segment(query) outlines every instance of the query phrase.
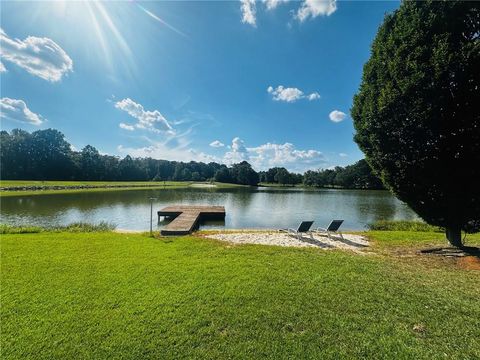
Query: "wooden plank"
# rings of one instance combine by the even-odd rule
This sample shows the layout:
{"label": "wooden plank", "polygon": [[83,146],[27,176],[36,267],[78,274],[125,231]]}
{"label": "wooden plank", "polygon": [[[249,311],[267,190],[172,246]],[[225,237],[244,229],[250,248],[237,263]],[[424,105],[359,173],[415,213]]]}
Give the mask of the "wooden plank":
{"label": "wooden plank", "polygon": [[157,212],[158,216],[175,217],[175,219],[164,228],[161,231],[161,235],[186,235],[191,233],[196,227],[201,218],[224,218],[226,213],[224,206],[205,206],[195,205],[191,206],[183,205],[177,205],[173,206],[168,206]]}

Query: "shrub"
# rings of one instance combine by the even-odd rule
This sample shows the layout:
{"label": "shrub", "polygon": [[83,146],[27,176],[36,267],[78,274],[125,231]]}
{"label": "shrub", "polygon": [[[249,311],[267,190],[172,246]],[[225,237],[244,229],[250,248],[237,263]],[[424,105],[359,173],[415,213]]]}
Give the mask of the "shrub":
{"label": "shrub", "polygon": [[114,224],[102,221],[97,224],[92,224],[84,222],[78,222],[67,225],[47,226],[43,227],[39,226],[33,226],[23,225],[15,226],[4,224],[0,224],[0,234],[14,234],[29,233],[52,232],[107,232],[112,231],[117,227]]}
{"label": "shrub", "polygon": [[430,225],[426,223],[418,221],[393,221],[381,220],[367,225],[369,230],[390,231],[407,231],[430,232],[442,232],[445,230],[439,227]]}

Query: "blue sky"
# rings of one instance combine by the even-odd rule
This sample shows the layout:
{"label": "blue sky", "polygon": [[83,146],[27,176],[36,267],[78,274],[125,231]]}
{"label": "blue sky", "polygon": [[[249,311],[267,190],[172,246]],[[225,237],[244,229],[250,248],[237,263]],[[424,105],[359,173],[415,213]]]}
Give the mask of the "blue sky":
{"label": "blue sky", "polygon": [[288,1],[270,0],[259,2],[246,0],[218,2],[50,2],[1,2],[1,126],[3,130],[22,128],[30,131],[52,127],[61,130],[77,150],[90,143],[101,152],[117,155],[148,156],[169,160],[233,162],[247,160],[258,170],[280,165],[298,171],[350,164],[364,157],[352,139],[354,131],[349,112],[353,97],[361,80],[362,68],[369,55],[370,45],[385,15],[398,7],[400,2],[320,1],[316,0]]}

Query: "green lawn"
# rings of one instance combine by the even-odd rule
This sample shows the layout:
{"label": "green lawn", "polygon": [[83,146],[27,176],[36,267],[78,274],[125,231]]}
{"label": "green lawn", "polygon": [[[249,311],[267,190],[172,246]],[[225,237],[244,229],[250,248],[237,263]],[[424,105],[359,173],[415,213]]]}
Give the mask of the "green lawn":
{"label": "green lawn", "polygon": [[[29,195],[60,193],[64,193],[92,191],[113,191],[132,190],[140,188],[151,189],[176,188],[180,188],[205,184],[210,185],[210,183],[204,182],[172,181],[160,181],[156,182],[150,181],[94,181],[47,181],[25,180],[2,180],[0,183],[0,197],[8,196]],[[221,183],[216,182],[212,184],[218,188],[241,187],[244,185]],[[24,188],[14,190],[11,188]]]}
{"label": "green lawn", "polygon": [[[2,359],[150,358],[155,359],[182,358],[300,358],[471,359],[480,357],[480,271],[466,269],[454,260],[416,254],[416,248],[444,244],[441,233],[371,232],[373,246],[369,255],[357,255],[350,252],[258,246],[252,245],[236,246],[195,237],[157,239],[139,234],[93,233],[49,233],[1,235],[1,339]],[[480,236],[469,237],[469,245],[480,245]]]}

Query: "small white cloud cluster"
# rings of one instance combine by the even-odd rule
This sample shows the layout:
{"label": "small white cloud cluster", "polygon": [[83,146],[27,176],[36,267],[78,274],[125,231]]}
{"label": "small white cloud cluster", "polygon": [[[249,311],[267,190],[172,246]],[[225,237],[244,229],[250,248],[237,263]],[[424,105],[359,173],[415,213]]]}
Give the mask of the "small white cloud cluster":
{"label": "small white cloud cluster", "polygon": [[[302,0],[300,6],[294,14],[294,18],[301,22],[303,22],[309,18],[315,18],[319,16],[329,16],[337,10],[336,0]],[[240,0],[241,4],[242,22],[256,27],[256,5],[255,0]],[[288,2],[288,0],[263,0],[266,9],[269,11],[276,9],[280,4]]]}
{"label": "small white cloud cluster", "polygon": [[265,5],[267,10],[272,10],[276,8],[276,7],[282,3],[285,3],[289,1],[287,0],[264,0]]}
{"label": "small white cloud cluster", "polygon": [[237,137],[232,140],[232,144],[230,147],[230,151],[226,152],[223,158],[223,162],[227,164],[237,163],[243,161],[249,161],[257,170],[264,170],[273,167],[286,167],[293,171],[303,171],[308,168],[318,167],[326,162],[323,154],[316,150],[297,150],[294,145],[290,143],[278,144],[272,143],[268,143],[255,147],[246,147],[243,140]]}
{"label": "small white cloud cluster", "polygon": [[347,114],[341,111],[337,110],[333,110],[329,115],[329,119],[334,122],[337,123],[342,121],[346,118]]}
{"label": "small white cloud cluster", "polygon": [[0,99],[0,117],[6,119],[32,125],[38,125],[42,124],[44,120],[43,117],[31,111],[23,100],[13,99],[5,97],[5,98]]}
{"label": "small white cloud cluster", "polygon": [[336,0],[304,0],[302,4],[298,10],[296,14],[297,19],[302,22],[311,17],[312,19],[318,16],[329,16],[335,12],[337,8]]}
{"label": "small white cloud cluster", "polygon": [[256,26],[256,5],[255,0],[240,0],[241,4],[242,18],[242,22],[254,26]]}
{"label": "small white cloud cluster", "polygon": [[303,91],[297,88],[289,87],[285,87],[281,85],[274,88],[270,85],[267,89],[267,92],[270,93],[275,101],[292,102],[305,98],[311,101],[320,99],[320,95],[317,91],[310,94],[305,95]]}
{"label": "small white cloud cluster", "polygon": [[220,148],[226,146],[223,143],[218,140],[216,140],[212,142],[209,145],[212,147],[216,148]]}
{"label": "small white cloud cluster", "polygon": [[115,103],[116,108],[126,112],[138,121],[133,125],[122,123],[118,125],[123,129],[133,131],[135,128],[140,129],[145,129],[156,133],[163,132],[174,134],[172,127],[167,120],[158,110],[150,111],[146,111],[142,105],[137,103],[129,98],[127,98]]}
{"label": "small white cloud cluster", "polygon": [[[15,64],[24,69],[31,74],[51,82],[56,82],[61,80],[64,75],[73,70],[73,61],[61,47],[51,39],[44,37],[42,38],[30,36],[24,40],[12,39],[0,28],[0,37],[1,59]],[[0,72],[6,71],[5,66],[0,62]]]}

